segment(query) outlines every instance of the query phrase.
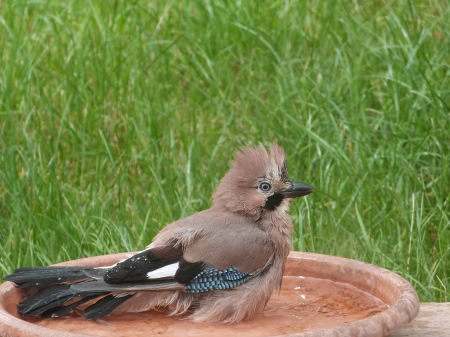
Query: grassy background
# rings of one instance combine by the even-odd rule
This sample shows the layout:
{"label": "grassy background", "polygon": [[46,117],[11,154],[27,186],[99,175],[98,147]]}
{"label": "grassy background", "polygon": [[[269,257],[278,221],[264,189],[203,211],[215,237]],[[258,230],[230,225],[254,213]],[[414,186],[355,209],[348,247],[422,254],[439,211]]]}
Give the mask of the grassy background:
{"label": "grassy background", "polygon": [[450,62],[450,4],[448,0],[386,1],[206,1],[25,1],[8,0],[0,2],[0,242],[0,277],[20,266],[49,264],[94,255],[143,249],[160,229],[172,221],[209,207],[210,197],[236,149],[245,144],[278,142],[287,152],[291,178],[312,184],[317,192],[293,203],[291,213],[296,227],[293,249],[348,257],[373,263],[401,274],[415,286],[422,301],[449,301],[450,291]]}

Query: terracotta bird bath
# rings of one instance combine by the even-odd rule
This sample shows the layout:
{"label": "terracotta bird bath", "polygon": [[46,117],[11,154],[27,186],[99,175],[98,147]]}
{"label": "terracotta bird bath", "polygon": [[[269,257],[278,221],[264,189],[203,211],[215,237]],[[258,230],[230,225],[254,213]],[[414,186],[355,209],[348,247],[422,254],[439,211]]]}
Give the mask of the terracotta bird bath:
{"label": "terracotta bird bath", "polygon": [[[233,324],[205,323],[193,323],[184,319],[186,315],[167,317],[163,309],[139,313],[113,314],[101,320],[91,321],[82,318],[76,313],[60,318],[28,318],[18,316],[16,306],[24,295],[24,290],[16,289],[12,283],[6,282],[0,286],[0,336],[56,336],[60,337],[103,336],[271,336],[283,335],[311,337],[316,336],[330,337],[339,336],[384,336],[403,327],[415,318],[419,311],[419,302],[416,292],[408,282],[393,272],[365,263],[349,259],[309,253],[291,252],[285,270],[281,295],[273,294],[264,312],[251,320]],[[66,262],[60,265],[74,266],[79,265],[90,265],[95,266],[110,265],[126,257],[126,254],[115,254]]]}

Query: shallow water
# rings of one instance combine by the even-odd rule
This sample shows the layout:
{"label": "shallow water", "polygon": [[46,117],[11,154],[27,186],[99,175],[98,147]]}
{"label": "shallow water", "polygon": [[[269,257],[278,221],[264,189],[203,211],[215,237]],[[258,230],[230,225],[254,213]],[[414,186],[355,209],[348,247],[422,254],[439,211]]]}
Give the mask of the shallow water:
{"label": "shallow water", "polygon": [[385,310],[389,307],[379,299],[348,284],[340,283],[322,279],[306,278],[295,276],[288,276],[283,279],[282,291],[279,296],[273,294],[264,312],[247,321],[231,324],[207,323],[194,323],[182,319],[188,315],[172,317],[165,316],[163,312],[154,311],[112,315],[96,321],[88,321],[74,314],[66,317],[41,319],[37,318],[25,318],[26,321],[50,328],[95,336],[212,336],[228,336],[235,335],[247,337],[254,336],[269,336],[318,330],[328,328],[363,319]]}

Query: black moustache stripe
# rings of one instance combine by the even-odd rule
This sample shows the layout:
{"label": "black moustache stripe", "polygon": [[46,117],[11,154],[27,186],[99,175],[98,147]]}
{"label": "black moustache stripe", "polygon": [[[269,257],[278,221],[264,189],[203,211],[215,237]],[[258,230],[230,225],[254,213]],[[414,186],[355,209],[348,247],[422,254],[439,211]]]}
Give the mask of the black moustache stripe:
{"label": "black moustache stripe", "polygon": [[267,210],[272,211],[274,210],[281,204],[285,197],[283,194],[274,194],[268,198],[263,208]]}

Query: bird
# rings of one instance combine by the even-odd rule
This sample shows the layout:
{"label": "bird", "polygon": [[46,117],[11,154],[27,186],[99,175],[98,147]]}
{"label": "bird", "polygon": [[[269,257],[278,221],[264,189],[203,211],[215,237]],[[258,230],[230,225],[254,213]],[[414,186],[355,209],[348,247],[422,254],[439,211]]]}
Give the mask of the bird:
{"label": "bird", "polygon": [[295,198],[305,196],[313,192],[313,188],[307,184],[289,180],[286,155],[282,147],[272,142],[268,147],[246,145],[237,151],[228,171],[220,181],[212,199],[212,204],[210,208],[171,223],[161,230],[145,249],[111,266],[91,267],[44,266],[19,268],[3,279],[12,282],[19,288],[36,288],[35,293],[18,304],[18,312],[25,316],[56,317],[64,316],[79,307],[85,306],[82,312],[83,317],[90,320],[100,319],[112,313],[145,311],[168,306],[169,315],[189,314],[186,318],[196,322],[209,322],[232,323],[249,319],[263,311],[273,292],[280,292],[285,264],[291,248],[291,237],[293,233],[292,219],[288,214],[290,201]]}

